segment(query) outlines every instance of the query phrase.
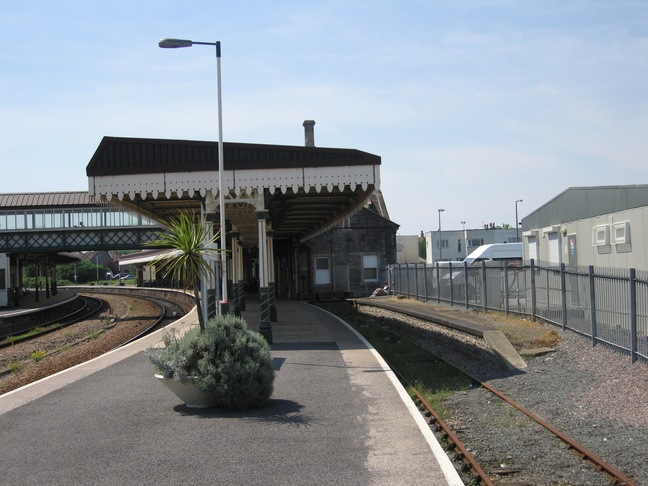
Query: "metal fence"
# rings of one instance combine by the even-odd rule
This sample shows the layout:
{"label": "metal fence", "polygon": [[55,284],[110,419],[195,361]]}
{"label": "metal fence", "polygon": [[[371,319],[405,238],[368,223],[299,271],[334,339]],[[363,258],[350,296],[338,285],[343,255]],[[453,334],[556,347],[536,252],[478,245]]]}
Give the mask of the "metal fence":
{"label": "metal fence", "polygon": [[433,265],[421,264],[399,264],[386,267],[394,293],[425,302],[430,301],[442,302],[485,311],[494,310],[525,315],[558,325],[564,330],[569,329],[591,338],[592,346],[601,343],[630,355],[632,363],[639,359],[648,364],[648,272],[631,269],[612,269],[536,263],[532,260],[530,265],[525,266],[505,261],[481,261],[478,265],[468,266],[461,262],[444,262]]}

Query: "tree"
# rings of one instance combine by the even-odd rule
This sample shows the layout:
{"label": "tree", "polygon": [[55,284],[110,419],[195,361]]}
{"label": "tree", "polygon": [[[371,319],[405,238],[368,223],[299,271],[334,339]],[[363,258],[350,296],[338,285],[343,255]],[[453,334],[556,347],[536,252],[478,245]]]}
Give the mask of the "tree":
{"label": "tree", "polygon": [[427,257],[427,253],[426,242],[424,235],[423,237],[423,232],[421,232],[421,236],[418,239],[418,250],[419,258],[423,259],[425,261]]}
{"label": "tree", "polygon": [[178,216],[171,218],[167,224],[169,231],[165,233],[159,233],[160,239],[147,243],[148,246],[163,246],[170,247],[172,251],[154,259],[149,265],[154,265],[158,271],[162,272],[165,277],[170,277],[174,283],[186,289],[193,285],[194,297],[198,312],[198,316],[201,332],[205,331],[205,324],[201,309],[200,284],[201,277],[207,274],[212,270],[207,260],[220,250],[212,246],[219,234],[210,237],[204,224],[199,221],[194,212],[190,211],[181,211]]}
{"label": "tree", "polygon": [[[84,283],[94,281],[96,280],[98,274],[102,280],[110,270],[109,268],[102,266],[97,267],[97,265],[89,261],[78,261],[80,262],[58,266],[57,267],[57,277],[59,281],[65,280],[71,282]],[[75,271],[77,277],[75,281]]]}

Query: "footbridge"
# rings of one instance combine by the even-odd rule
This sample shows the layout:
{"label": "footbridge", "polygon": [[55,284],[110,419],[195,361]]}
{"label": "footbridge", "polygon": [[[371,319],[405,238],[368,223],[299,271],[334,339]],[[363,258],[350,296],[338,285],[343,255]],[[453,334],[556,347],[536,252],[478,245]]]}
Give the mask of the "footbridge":
{"label": "footbridge", "polygon": [[67,252],[126,249],[140,249],[149,241],[157,239],[157,234],[164,229],[161,223],[151,218],[115,205],[101,204],[94,202],[89,193],[85,192],[71,192],[0,194],[0,253],[10,253]]}

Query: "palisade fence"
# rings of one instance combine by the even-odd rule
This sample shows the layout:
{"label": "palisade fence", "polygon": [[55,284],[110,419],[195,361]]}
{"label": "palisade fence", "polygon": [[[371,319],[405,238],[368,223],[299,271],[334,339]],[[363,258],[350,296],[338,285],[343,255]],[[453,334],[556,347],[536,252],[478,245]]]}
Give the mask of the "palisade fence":
{"label": "palisade fence", "polygon": [[535,263],[532,259],[529,266],[503,261],[482,261],[470,267],[461,262],[444,262],[433,265],[421,264],[397,264],[388,266],[387,270],[394,294],[426,302],[431,301],[442,302],[485,311],[494,310],[525,315],[558,325],[564,330],[569,329],[591,338],[592,346],[600,343],[630,355],[632,363],[639,359],[648,364],[648,272],[631,269],[615,269]]}

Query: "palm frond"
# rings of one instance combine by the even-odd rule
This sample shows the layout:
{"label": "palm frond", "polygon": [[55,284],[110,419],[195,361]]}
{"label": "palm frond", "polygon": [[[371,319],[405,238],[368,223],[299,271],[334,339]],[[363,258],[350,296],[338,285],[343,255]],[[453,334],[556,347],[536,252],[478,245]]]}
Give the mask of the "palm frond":
{"label": "palm frond", "polygon": [[213,259],[215,255],[223,250],[213,247],[219,236],[219,232],[210,238],[206,227],[197,220],[195,214],[189,211],[182,211],[168,222],[169,232],[159,233],[159,239],[149,242],[146,246],[165,246],[172,248],[171,252],[159,256],[151,261],[149,265],[154,265],[165,277],[169,277],[177,284],[187,287],[202,276],[208,273],[211,269],[208,261]]}

